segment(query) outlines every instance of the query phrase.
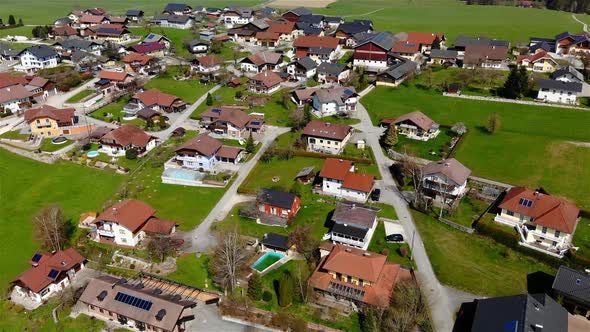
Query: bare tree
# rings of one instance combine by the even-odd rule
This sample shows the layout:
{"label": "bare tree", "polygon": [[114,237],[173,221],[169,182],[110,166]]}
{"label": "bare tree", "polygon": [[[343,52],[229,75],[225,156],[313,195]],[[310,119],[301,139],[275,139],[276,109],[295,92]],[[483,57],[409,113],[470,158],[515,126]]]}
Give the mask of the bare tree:
{"label": "bare tree", "polygon": [[409,176],[411,177],[415,192],[412,204],[416,207],[418,207],[424,202],[422,190],[423,188],[423,174],[422,167],[417,161],[416,157],[406,152],[402,156],[399,160],[401,170],[405,176]]}
{"label": "bare tree", "polygon": [[458,122],[453,125],[451,129],[452,131],[461,136],[465,134],[467,132],[467,128],[465,124],[462,122]]}
{"label": "bare tree", "polygon": [[417,325],[422,325],[429,320],[429,315],[427,305],[418,285],[412,282],[401,282],[396,285],[391,305],[385,312],[381,328],[388,331],[411,331]]}
{"label": "bare tree", "polygon": [[62,250],[67,240],[66,229],[66,224],[61,207],[55,204],[52,204],[42,209],[33,216],[32,223],[33,221],[34,238],[38,241],[43,248],[54,251]]}
{"label": "bare tree", "polygon": [[306,268],[302,268],[301,264],[297,264],[297,267],[295,271],[295,276],[298,290],[300,294],[302,302],[306,303],[308,298],[308,296],[310,289],[308,289],[309,270]]}
{"label": "bare tree", "polygon": [[239,272],[245,267],[248,256],[245,250],[245,245],[239,234],[237,226],[232,228],[222,229],[217,235],[217,243],[210,266],[213,273],[217,279],[221,281],[225,290],[232,290],[236,284]]}
{"label": "bare tree", "polygon": [[149,256],[151,260],[155,260],[161,262],[168,256],[173,254],[176,252],[177,248],[173,242],[168,237],[160,236],[156,236],[154,237],[150,237],[148,241],[146,249]]}
{"label": "bare tree", "polygon": [[315,239],[311,236],[312,232],[310,225],[299,225],[290,232],[289,237],[289,245],[294,245],[297,251],[305,257],[308,262],[314,261],[315,256],[314,256],[317,251],[317,247],[319,246],[319,241]]}

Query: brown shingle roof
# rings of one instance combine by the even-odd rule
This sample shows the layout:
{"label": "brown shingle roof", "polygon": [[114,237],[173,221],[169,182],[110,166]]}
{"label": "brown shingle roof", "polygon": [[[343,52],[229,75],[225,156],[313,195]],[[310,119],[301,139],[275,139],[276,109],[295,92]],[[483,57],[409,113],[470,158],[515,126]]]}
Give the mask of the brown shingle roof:
{"label": "brown shingle roof", "polygon": [[49,80],[39,76],[35,76],[28,84],[29,85],[42,88],[43,87],[49,82]]}
{"label": "brown shingle roof", "polygon": [[424,166],[422,170],[424,176],[435,174],[442,174],[454,182],[458,185],[463,184],[467,179],[471,173],[471,170],[466,167],[455,159],[454,158],[450,158],[445,160],[435,161],[430,163]]}
{"label": "brown shingle roof", "polygon": [[437,36],[441,42],[444,38],[444,35],[440,33],[422,32],[408,32],[407,34],[407,38],[406,40],[414,44],[424,45],[431,46]]}
{"label": "brown shingle roof", "polygon": [[267,32],[270,32],[282,34],[290,34],[295,28],[296,23],[294,22],[277,22],[273,23],[268,27]]}
{"label": "brown shingle roof", "polygon": [[111,81],[115,81],[122,82],[127,78],[129,74],[128,73],[123,71],[124,72],[106,71],[104,70],[99,73],[98,78],[101,79],[106,79]]}
{"label": "brown shingle roof", "polygon": [[371,228],[375,221],[377,215],[378,209],[368,207],[361,204],[338,203],[334,212],[331,219],[336,222],[349,224],[353,224],[361,226],[367,228]]}
{"label": "brown shingle roof", "polygon": [[[500,208],[528,216],[533,218],[533,223],[570,234],[574,232],[578,221],[577,219],[580,211],[575,205],[565,200],[556,197],[533,191],[524,187],[515,187],[510,189],[499,206]],[[532,202],[531,207],[519,203],[522,198]]]}
{"label": "brown shingle roof", "polygon": [[241,152],[245,150],[239,147],[229,146],[224,145],[217,151],[217,156],[221,158],[225,158],[236,159]]}
{"label": "brown shingle roof", "polygon": [[470,45],[465,48],[464,62],[470,64],[477,64],[481,62],[485,62],[487,60],[499,61],[505,59],[508,48],[504,46],[473,45]]}
{"label": "brown shingle roof", "polygon": [[83,23],[89,23],[93,24],[93,23],[97,24],[101,22],[105,19],[105,17],[101,15],[82,15],[81,19],[80,17],[80,22]]}
{"label": "brown shingle roof", "polygon": [[318,121],[310,121],[304,129],[303,134],[309,136],[324,138],[342,141],[347,137],[352,130],[352,127],[347,125],[341,124],[334,124]]}
{"label": "brown shingle roof", "polygon": [[222,146],[222,143],[216,139],[212,137],[208,136],[208,134],[204,133],[187,141],[175,150],[176,152],[185,151],[191,151],[207,157],[215,155]]}
{"label": "brown shingle roof", "polygon": [[350,172],[353,165],[353,162],[349,160],[336,159],[332,158],[327,158],[320,172],[319,176],[323,178],[335,179],[343,181],[349,172]]}
{"label": "brown shingle roof", "polygon": [[114,140],[118,144],[124,147],[130,145],[138,147],[145,148],[150,141],[155,138],[144,131],[138,127],[132,124],[124,124],[124,125],[104,135],[100,140]]}
{"label": "brown shingle roof", "polygon": [[414,54],[419,52],[420,50],[420,44],[413,43],[408,41],[396,41],[391,51],[395,53],[405,53]]}
{"label": "brown shingle roof", "polygon": [[259,73],[251,78],[250,79],[250,80],[257,81],[261,83],[268,88],[275,86],[283,81],[282,80],[281,78],[277,73],[267,70],[264,71]]}
{"label": "brown shingle roof", "polygon": [[174,221],[164,220],[154,217],[150,218],[142,229],[145,232],[151,234],[170,235],[176,224]]}
{"label": "brown shingle roof", "polygon": [[149,63],[152,59],[155,59],[152,57],[147,55],[134,52],[127,54],[122,60],[123,62],[128,63],[138,62],[142,65],[145,65]]}
{"label": "brown shingle roof", "polygon": [[15,75],[11,73],[0,73],[0,88],[9,87],[9,86],[18,85],[24,85],[28,84],[28,80],[27,80],[25,75]]}
{"label": "brown shingle roof", "polygon": [[49,118],[54,120],[60,123],[72,122],[72,118],[74,117],[75,110],[74,108],[58,109],[49,105],[40,106],[42,107],[26,110],[25,113],[25,120],[30,123],[37,119],[42,118]]}
{"label": "brown shingle roof", "polygon": [[293,46],[296,47],[308,48],[315,47],[325,47],[335,49],[337,48],[339,43],[339,39],[333,37],[311,36],[300,36],[294,41]]}
{"label": "brown shingle roof", "polygon": [[170,107],[173,104],[178,100],[182,100],[179,97],[169,94],[164,93],[159,90],[154,88],[154,89],[147,90],[136,94],[132,97],[139,100],[146,106],[150,106],[157,105],[166,107]]}
{"label": "brown shingle roof", "polygon": [[396,125],[404,121],[410,121],[423,130],[429,130],[435,122],[423,113],[419,111],[409,113],[405,114],[397,118],[393,121]]}
{"label": "brown shingle roof", "polygon": [[368,193],[370,192],[373,186],[374,180],[374,176],[368,174],[349,172],[345,177],[341,187],[351,189],[363,192]]}
{"label": "brown shingle roof", "polygon": [[266,64],[275,64],[279,63],[282,57],[282,55],[274,52],[268,51],[264,51],[248,56],[249,60],[256,65],[259,66]]}
{"label": "brown shingle roof", "polygon": [[13,85],[0,89],[0,103],[16,100],[30,98],[33,94],[21,85]]}
{"label": "brown shingle roof", "polygon": [[251,119],[251,116],[242,111],[243,107],[221,106],[223,107],[214,107],[209,109],[201,114],[201,117],[209,117],[213,118],[217,121],[227,122],[238,128],[244,128],[248,123]]}
{"label": "brown shingle roof", "polygon": [[281,34],[272,32],[264,31],[260,31],[262,32],[257,32],[255,36],[257,40],[271,40],[278,41]]}
{"label": "brown shingle roof", "polygon": [[206,67],[211,67],[222,64],[224,62],[223,61],[214,55],[208,55],[206,56],[198,57],[193,61],[195,61],[201,64]]}
{"label": "brown shingle roof", "polygon": [[94,222],[103,221],[115,222],[125,227],[134,233],[140,230],[145,224],[156,212],[156,210],[143,201],[132,199],[128,199],[123,201],[122,201],[115,204],[101,213]]}

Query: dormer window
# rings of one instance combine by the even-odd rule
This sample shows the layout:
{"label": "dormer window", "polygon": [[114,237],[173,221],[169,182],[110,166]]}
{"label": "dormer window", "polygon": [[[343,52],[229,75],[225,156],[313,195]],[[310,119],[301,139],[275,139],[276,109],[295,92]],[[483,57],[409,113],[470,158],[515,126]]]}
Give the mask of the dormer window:
{"label": "dormer window", "polygon": [[531,207],[533,203],[533,201],[525,198],[520,198],[519,203],[519,205],[521,205],[525,207]]}

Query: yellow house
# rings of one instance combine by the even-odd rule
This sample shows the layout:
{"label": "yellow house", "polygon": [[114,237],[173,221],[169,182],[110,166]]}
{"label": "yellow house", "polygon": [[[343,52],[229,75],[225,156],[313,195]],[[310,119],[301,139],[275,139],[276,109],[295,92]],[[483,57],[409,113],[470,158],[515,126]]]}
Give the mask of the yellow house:
{"label": "yellow house", "polygon": [[545,52],[543,51],[532,55],[524,55],[518,56],[517,60],[518,64],[525,67],[529,70],[536,72],[553,72],[558,69],[558,64],[555,59]]}
{"label": "yellow house", "polygon": [[306,142],[308,151],[332,154],[340,154],[352,136],[352,127],[347,125],[339,124],[334,124],[318,121],[312,121],[306,125],[303,132]]}
{"label": "yellow house", "polygon": [[77,119],[74,108],[60,109],[47,105],[42,106],[34,109],[30,109],[25,112],[25,120],[30,126],[31,134],[47,137],[53,137],[63,135],[71,135],[84,133],[93,129],[94,125],[85,126],[85,125],[77,125]]}

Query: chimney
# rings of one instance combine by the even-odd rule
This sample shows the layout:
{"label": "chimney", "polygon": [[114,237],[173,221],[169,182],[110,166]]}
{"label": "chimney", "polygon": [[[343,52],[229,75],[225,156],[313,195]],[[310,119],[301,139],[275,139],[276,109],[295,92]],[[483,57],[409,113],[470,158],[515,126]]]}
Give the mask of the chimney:
{"label": "chimney", "polygon": [[346,248],[345,251],[347,252],[351,252],[351,249],[350,248]]}
{"label": "chimney", "polygon": [[363,255],[363,256],[370,257],[371,255],[372,254],[368,252],[364,252]]}
{"label": "chimney", "polygon": [[112,210],[113,210],[113,214],[115,214],[115,216],[118,212],[117,208],[115,207],[113,207]]}
{"label": "chimney", "polygon": [[534,195],[537,196],[538,196],[539,192],[538,190],[535,190]]}

